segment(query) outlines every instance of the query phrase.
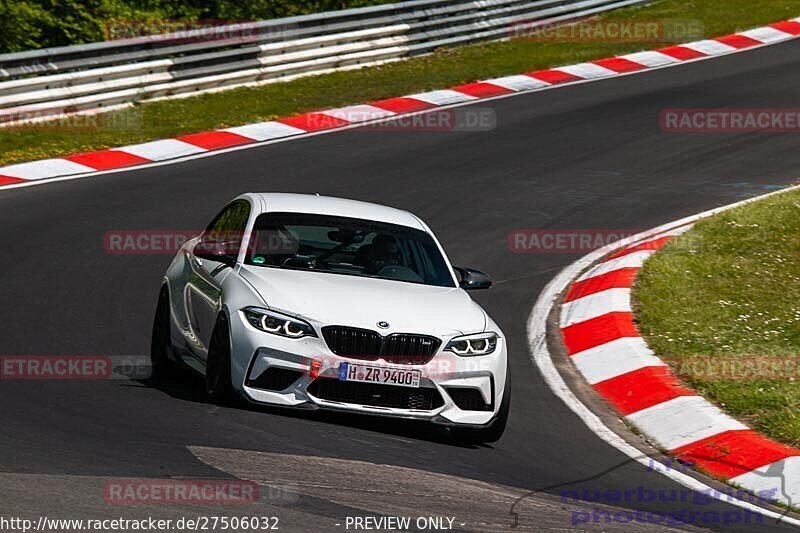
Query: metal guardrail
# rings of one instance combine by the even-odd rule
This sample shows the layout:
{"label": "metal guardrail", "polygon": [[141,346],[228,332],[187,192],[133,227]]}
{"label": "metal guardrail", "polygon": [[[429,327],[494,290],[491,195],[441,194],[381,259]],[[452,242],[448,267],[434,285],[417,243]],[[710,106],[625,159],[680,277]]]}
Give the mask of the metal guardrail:
{"label": "metal guardrail", "polygon": [[184,96],[228,88],[289,80],[297,77],[365,66],[428,53],[439,47],[508,38],[516,24],[536,25],[583,17],[649,0],[413,0],[404,2],[197,30],[179,35],[159,35],[0,55],[0,125],[40,116],[45,118],[73,112],[109,110],[141,101]]}

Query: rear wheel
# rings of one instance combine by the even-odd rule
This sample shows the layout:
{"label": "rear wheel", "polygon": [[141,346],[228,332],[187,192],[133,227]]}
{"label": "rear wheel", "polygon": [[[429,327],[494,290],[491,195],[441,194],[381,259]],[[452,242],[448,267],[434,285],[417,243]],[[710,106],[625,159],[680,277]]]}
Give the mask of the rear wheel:
{"label": "rear wheel", "polygon": [[165,373],[169,364],[168,351],[171,343],[170,336],[170,309],[168,288],[164,287],[160,291],[152,328],[150,358],[151,370],[152,377],[157,378],[162,377]]}
{"label": "rear wheel", "polygon": [[478,444],[483,443],[490,443],[498,441],[504,433],[507,424],[510,408],[511,397],[510,380],[510,374],[507,369],[503,397],[497,415],[492,422],[488,426],[481,428],[455,427],[451,429],[451,434],[458,442]]}
{"label": "rear wheel", "polygon": [[206,395],[209,401],[218,405],[226,405],[232,402],[234,393],[231,383],[230,340],[228,322],[224,315],[220,315],[211,337],[206,365],[205,387]]}

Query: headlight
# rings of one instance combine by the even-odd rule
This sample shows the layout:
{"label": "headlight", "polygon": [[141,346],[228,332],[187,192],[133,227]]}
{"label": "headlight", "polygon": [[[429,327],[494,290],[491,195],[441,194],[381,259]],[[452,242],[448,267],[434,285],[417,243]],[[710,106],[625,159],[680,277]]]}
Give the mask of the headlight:
{"label": "headlight", "polygon": [[490,332],[457,337],[451,340],[444,349],[450,351],[460,356],[478,356],[491,354],[496,349],[497,343],[497,333]]}
{"label": "headlight", "polygon": [[294,338],[299,338],[307,336],[317,337],[317,336],[312,326],[303,320],[280,313],[256,307],[249,307],[242,310],[249,323],[254,327],[260,330],[285,337]]}

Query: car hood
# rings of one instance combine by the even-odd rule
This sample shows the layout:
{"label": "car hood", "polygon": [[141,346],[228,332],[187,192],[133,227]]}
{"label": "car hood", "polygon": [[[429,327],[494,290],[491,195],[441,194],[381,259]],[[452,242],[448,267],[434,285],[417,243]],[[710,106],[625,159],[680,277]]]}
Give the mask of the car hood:
{"label": "car hood", "polygon": [[243,266],[241,271],[243,278],[253,285],[271,309],[302,317],[318,325],[341,325],[378,330],[377,321],[389,322],[390,327],[380,330],[383,335],[397,332],[430,334],[438,336],[484,331],[486,324],[486,314],[462,289],[432,286],[396,281],[335,274],[262,267]]}

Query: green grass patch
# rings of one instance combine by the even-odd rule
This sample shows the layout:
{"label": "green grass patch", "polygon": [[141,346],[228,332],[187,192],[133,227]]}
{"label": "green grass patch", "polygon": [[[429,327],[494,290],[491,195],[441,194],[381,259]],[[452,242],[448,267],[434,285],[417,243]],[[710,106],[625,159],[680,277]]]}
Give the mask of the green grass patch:
{"label": "green grass patch", "polygon": [[[430,55],[374,67],[311,77],[254,88],[243,88],[175,100],[145,103],[101,117],[103,126],[97,128],[23,127],[0,130],[0,164],[7,164],[112,147],[277,118],[308,111],[364,102],[421,91],[448,87],[477,80],[584,61],[653,48],[671,43],[550,42],[544,43],[524,39],[444,49]],[[694,0],[664,0],[648,5],[623,9],[607,14],[603,18],[673,19],[694,19],[703,22],[706,36],[718,36],[789,18],[800,16],[800,7],[795,0]]]}
{"label": "green grass patch", "polygon": [[235,22],[261,20],[387,3],[392,0],[250,0],[246,2],[237,0],[9,0],[0,2],[0,53],[12,52],[100,41],[108,37],[109,22],[137,22],[141,35],[158,31],[158,26],[164,22],[221,21]]}
{"label": "green grass patch", "polygon": [[[734,416],[769,436],[792,446],[800,446],[800,373],[795,369],[800,368],[800,191],[790,191],[722,213],[698,223],[692,230],[672,241],[648,261],[640,272],[634,291],[635,311],[640,330],[653,350],[699,393],[718,404]],[[700,359],[713,364],[692,364]]]}

